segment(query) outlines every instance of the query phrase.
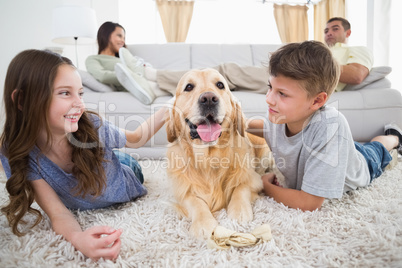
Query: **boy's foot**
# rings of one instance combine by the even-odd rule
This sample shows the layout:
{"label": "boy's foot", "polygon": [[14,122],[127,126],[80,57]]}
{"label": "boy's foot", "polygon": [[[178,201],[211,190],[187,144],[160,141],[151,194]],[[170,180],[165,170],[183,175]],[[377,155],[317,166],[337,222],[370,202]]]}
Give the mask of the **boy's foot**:
{"label": "boy's foot", "polygon": [[145,104],[149,104],[153,102],[155,98],[155,96],[151,90],[147,80],[145,78],[134,73],[125,66],[118,62],[115,66],[116,77],[121,84],[140,101]]}
{"label": "boy's foot", "polygon": [[390,152],[390,154],[392,158],[392,159],[389,163],[385,168],[385,170],[390,170],[394,168],[398,163],[398,153],[396,149],[392,149]]}
{"label": "boy's foot", "polygon": [[393,135],[398,137],[399,141],[398,145],[393,149],[397,149],[398,153],[402,155],[402,130],[394,123],[389,123],[391,124],[387,124],[384,129],[385,131],[385,135]]}

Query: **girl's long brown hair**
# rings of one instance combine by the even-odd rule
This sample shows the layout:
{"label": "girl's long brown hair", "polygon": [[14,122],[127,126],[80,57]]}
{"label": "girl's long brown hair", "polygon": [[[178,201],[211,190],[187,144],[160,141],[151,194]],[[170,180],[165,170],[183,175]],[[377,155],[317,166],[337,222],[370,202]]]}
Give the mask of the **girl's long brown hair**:
{"label": "girl's long brown hair", "polygon": [[[25,50],[17,55],[10,63],[5,80],[4,93],[4,100],[6,119],[3,132],[0,138],[1,152],[7,157],[11,171],[11,177],[7,180],[6,187],[9,194],[9,203],[0,209],[6,216],[14,234],[20,236],[25,234],[18,229],[18,223],[25,223],[22,219],[26,213],[30,213],[36,215],[36,221],[32,227],[38,224],[42,218],[40,211],[31,207],[34,200],[34,191],[28,179],[29,163],[29,153],[34,147],[42,128],[46,129],[49,145],[52,137],[48,120],[48,112],[52,97],[54,81],[60,66],[66,64],[73,66],[70,60],[50,51],[32,50]],[[67,134],[79,143],[73,146],[72,159],[74,166],[73,173],[77,179],[77,188],[72,190],[76,196],[89,194],[96,196],[101,194],[106,184],[105,174],[103,166],[104,152],[99,140],[97,132],[88,116],[88,112],[84,112],[79,122],[78,132]],[[76,146],[79,145],[91,144],[90,149],[85,146]]]}

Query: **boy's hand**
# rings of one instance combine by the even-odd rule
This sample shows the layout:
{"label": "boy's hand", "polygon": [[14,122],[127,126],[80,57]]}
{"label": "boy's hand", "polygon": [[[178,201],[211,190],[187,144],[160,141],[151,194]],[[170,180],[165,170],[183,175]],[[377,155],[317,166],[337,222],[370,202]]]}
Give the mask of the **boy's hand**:
{"label": "boy's hand", "polygon": [[268,183],[270,184],[274,184],[274,185],[282,187],[279,183],[277,179],[275,174],[273,173],[268,173],[264,174],[261,178],[263,182],[263,185]]}
{"label": "boy's hand", "polygon": [[82,232],[76,234],[72,242],[73,245],[86,256],[96,261],[100,258],[115,260],[118,256],[121,246],[121,242],[120,237],[122,233],[122,229],[116,230],[107,226],[94,226]]}

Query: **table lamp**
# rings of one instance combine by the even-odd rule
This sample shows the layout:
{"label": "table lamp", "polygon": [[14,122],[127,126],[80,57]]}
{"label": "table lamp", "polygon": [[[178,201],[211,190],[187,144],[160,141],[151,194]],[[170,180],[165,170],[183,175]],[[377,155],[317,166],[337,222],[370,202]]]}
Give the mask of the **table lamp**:
{"label": "table lamp", "polygon": [[57,43],[68,44],[75,44],[75,50],[77,67],[78,69],[78,61],[77,44],[90,44],[96,42],[97,24],[95,11],[91,8],[83,6],[62,6],[53,9],[52,18],[52,41]]}

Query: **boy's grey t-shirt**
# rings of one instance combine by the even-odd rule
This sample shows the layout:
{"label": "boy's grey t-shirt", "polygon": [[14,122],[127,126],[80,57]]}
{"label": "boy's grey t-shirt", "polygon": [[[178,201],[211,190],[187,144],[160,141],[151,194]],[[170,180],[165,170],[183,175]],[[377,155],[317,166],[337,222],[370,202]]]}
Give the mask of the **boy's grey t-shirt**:
{"label": "boy's grey t-shirt", "polygon": [[286,124],[274,124],[267,120],[264,124],[264,137],[271,149],[277,165],[284,176],[288,187],[293,189],[302,190],[310,194],[327,198],[340,198],[344,192],[361,187],[367,186],[370,181],[370,177],[367,163],[363,155],[356,150],[349,126],[344,116],[334,108],[325,106],[314,114],[306,127],[299,133],[290,137],[286,136]]}
{"label": "boy's grey t-shirt", "polygon": [[[112,149],[125,147],[126,141],[125,134],[107,120],[100,120],[100,118],[92,115],[91,118],[96,128],[101,124],[98,131],[100,140],[104,147],[105,155],[105,161],[104,165],[106,178],[107,178],[106,187],[101,195],[95,198],[87,194],[84,199],[80,196],[75,196],[71,190],[77,185],[77,180],[73,175],[65,172],[40,152],[39,148],[35,146],[33,151],[30,152],[29,159],[29,165],[30,171],[27,176],[29,180],[43,179],[52,187],[66,207],[72,209],[79,209],[83,210],[100,208],[109,206],[118,203],[127,202],[141,196],[145,195],[147,192],[146,188],[139,182],[131,168],[120,163]],[[0,153],[0,158],[6,174],[8,178],[12,175],[6,157]]]}

